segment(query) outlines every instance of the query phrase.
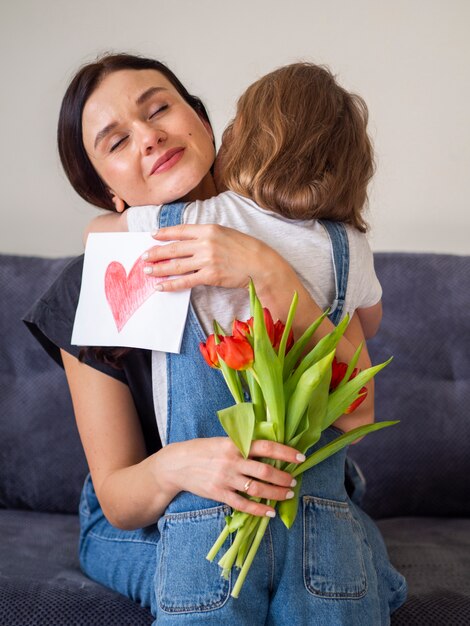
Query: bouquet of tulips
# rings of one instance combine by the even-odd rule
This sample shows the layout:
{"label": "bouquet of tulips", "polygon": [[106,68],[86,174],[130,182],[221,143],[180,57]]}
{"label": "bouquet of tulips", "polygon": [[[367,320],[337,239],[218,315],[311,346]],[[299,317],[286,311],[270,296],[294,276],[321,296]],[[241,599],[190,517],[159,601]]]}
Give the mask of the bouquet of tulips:
{"label": "bouquet of tulips", "polygon": [[[214,321],[214,334],[199,346],[206,362],[212,367],[220,369],[236,404],[217,412],[221,425],[246,459],[253,440],[264,439],[280,442],[295,448],[304,454],[320,439],[321,433],[343,414],[351,412],[365,399],[367,391],[364,385],[391,360],[360,372],[356,368],[362,345],[358,348],[349,365],[336,362],[335,349],[348,324],[347,317],[330,333],[324,337],[305,355],[306,346],[328,312],[323,313],[295,343],[291,330],[297,304],[297,293],[293,298],[286,323],[274,322],[269,311],[263,308],[256,294],[254,286],[250,281],[250,307],[252,317],[246,322],[234,320],[232,334],[228,337],[218,323]],[[270,520],[235,510],[226,520],[226,526],[206,557],[212,562],[230,534],[237,533],[231,546],[218,562],[226,578],[234,565],[240,571],[231,595],[237,598]],[[361,426],[342,435],[309,456],[299,465],[270,460],[266,461],[287,472],[297,479],[293,498],[279,503],[266,501],[269,506],[276,506],[280,518],[288,529],[292,526],[297,512],[302,473],[366,434],[397,423],[393,421]],[[245,401],[245,390],[249,391],[250,402]]]}

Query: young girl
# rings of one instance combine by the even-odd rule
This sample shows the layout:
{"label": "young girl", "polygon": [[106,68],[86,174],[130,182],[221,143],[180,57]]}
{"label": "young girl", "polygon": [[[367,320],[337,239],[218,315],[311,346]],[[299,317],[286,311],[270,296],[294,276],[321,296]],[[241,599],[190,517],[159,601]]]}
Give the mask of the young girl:
{"label": "young girl", "polygon": [[[372,148],[367,133],[367,109],[363,100],[340,87],[327,69],[309,63],[298,63],[278,69],[251,85],[238,101],[236,117],[225,131],[216,164],[218,189],[231,189],[211,199],[187,204],[180,215],[183,224],[217,224],[246,233],[267,243],[289,261],[321,309],[334,306],[331,317],[337,324],[344,314],[357,312],[367,339],[375,334],[381,319],[381,288],[374,271],[372,254],[365,236],[366,226],[362,214],[367,196],[367,185],[373,173]],[[228,330],[234,318],[245,319],[249,316],[247,293],[248,272],[237,290],[196,285],[191,300],[206,334],[212,333],[212,320],[216,319]],[[191,229],[163,229],[155,237],[162,240],[184,237],[185,241],[149,250],[146,271],[150,277],[190,272],[198,267],[195,255],[202,253],[204,242],[194,241]],[[161,206],[132,207],[123,214],[124,202],[115,196],[114,201],[120,214],[103,215],[92,221],[87,231],[126,230],[154,231],[161,223]],[[338,294],[338,276],[341,259],[334,259],[332,245],[339,236],[348,250],[344,261],[348,263],[343,294]],[[344,416],[336,425],[348,430],[360,424],[366,413],[373,411],[372,393],[358,415]],[[155,288],[167,290],[192,286],[190,273],[183,279],[158,283]],[[162,371],[164,358],[160,352],[154,355],[155,371]],[[276,290],[291,291],[291,285],[280,284],[273,275]],[[160,427],[164,433],[165,418]]]}
{"label": "young girl", "polygon": [[[366,228],[362,216],[368,183],[373,170],[371,145],[367,135],[367,109],[362,100],[341,88],[327,69],[303,62],[282,68],[255,82],[239,100],[236,117],[224,134],[218,168],[218,186],[230,190],[210,199],[182,204],[132,207],[120,216],[102,216],[94,221],[90,230],[160,230],[156,237],[161,240],[181,239],[169,246],[152,248],[147,254],[149,276],[184,274],[184,278],[157,284],[159,289],[170,289],[192,286],[193,270],[200,270],[204,244],[197,236],[197,224],[217,224],[247,233],[269,244],[290,262],[320,307],[334,306],[330,319],[336,324],[344,314],[357,312],[369,336],[375,333],[380,320],[380,287],[373,268],[372,255],[364,235]],[[158,619],[167,624],[183,621],[194,623],[309,623],[310,615],[318,614],[318,624],[388,624],[390,612],[404,602],[405,582],[391,566],[377,530],[367,516],[349,500],[344,490],[344,454],[339,454],[309,472],[303,485],[303,513],[288,533],[275,519],[266,538],[264,556],[259,556],[239,601],[227,600],[231,583],[218,579],[217,569],[203,562],[204,552],[223,523],[225,507],[185,491],[172,500],[160,521]],[[248,318],[247,275],[237,289],[195,286],[181,356],[153,353],[153,385],[160,435],[165,443],[221,435],[218,422],[207,416],[231,402],[220,378],[201,363],[196,346],[211,330],[214,317],[228,329],[233,318]],[[340,418],[334,426],[347,430],[373,419],[372,394],[357,414]],[[177,146],[163,146],[156,170],[175,157]],[[336,436],[334,427],[323,433],[322,445]],[[250,481],[245,493],[258,495],[256,482]],[[286,291],[291,286],[277,283],[274,278],[272,290]],[[123,212],[125,203],[115,194],[116,210]],[[125,135],[115,137],[118,149],[127,139]],[[191,575],[181,575],[190,560]],[[165,116],[165,96],[159,105]]]}

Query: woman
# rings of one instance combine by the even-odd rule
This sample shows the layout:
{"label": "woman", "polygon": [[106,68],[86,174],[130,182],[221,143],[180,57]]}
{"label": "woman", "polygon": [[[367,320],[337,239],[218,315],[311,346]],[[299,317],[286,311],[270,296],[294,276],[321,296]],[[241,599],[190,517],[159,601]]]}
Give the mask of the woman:
{"label": "woman", "polygon": [[[227,438],[215,436],[197,437],[189,441],[176,441],[155,452],[157,445],[148,416],[149,389],[138,389],[143,367],[143,351],[129,351],[120,358],[123,369],[118,374],[88,354],[86,364],[78,361],[69,344],[71,312],[78,296],[79,264],[69,268],[30,319],[60,347],[72,396],[77,422],[98,499],[90,482],[85,487],[81,508],[84,532],[81,550],[82,565],[88,574],[150,607],[161,623],[172,623],[184,614],[187,621],[210,623],[253,623],[253,605],[239,602],[223,616],[215,610],[226,603],[226,584],[211,586],[209,596],[194,609],[190,602],[175,604],[173,591],[188,582],[184,575],[171,586],[157,571],[155,549],[162,551],[158,530],[152,525],[185,492],[203,502],[205,512],[214,501],[257,515],[274,515],[274,509],[240,496],[245,485],[255,483],[255,495],[268,499],[282,500],[290,497],[291,476],[255,459],[261,456],[295,463],[303,460],[296,450],[272,442],[254,441],[249,459],[245,461]],[[179,198],[185,200],[206,199],[216,192],[210,169],[214,158],[213,135],[204,109],[165,67],[153,61],[117,55],[83,69],[72,83],[64,99],[59,127],[59,142],[62,161],[73,186],[86,199],[103,208],[122,207],[126,204],[163,204]],[[301,295],[297,325],[304,328],[319,312],[289,266],[277,254],[257,241],[228,229],[196,227],[192,231],[196,249],[209,249],[208,256],[191,255],[192,284],[209,284],[235,288],[245,284],[248,274],[254,278],[261,300],[279,317],[284,319],[294,287]],[[150,122],[169,106],[172,122],[163,133]],[[362,333],[357,319],[348,330],[350,340],[356,345]],[[345,340],[338,355],[346,361],[353,347]],[[363,597],[366,591],[348,587],[347,598]],[[383,608],[371,605],[370,609],[382,624]],[[272,291],[275,276],[277,285],[287,285],[286,293]],[[180,416],[194,409],[190,402],[180,406]],[[154,574],[159,588],[158,609],[152,581]],[[350,615],[354,607],[343,603],[340,613]],[[224,506],[217,508],[216,523],[223,521]],[[331,329],[325,323],[315,339]],[[158,559],[160,570],[165,560],[160,552]],[[203,531],[199,539],[216,536]],[[176,546],[173,558],[181,552],[182,544]],[[355,604],[363,618],[364,605]],[[327,611],[336,624],[331,604]],[[64,287],[68,311],[64,314]],[[215,260],[216,273],[208,273]],[[347,623],[359,623],[359,615]],[[280,616],[284,601],[276,609]],[[121,120],[133,120],[123,127]],[[190,587],[198,575],[192,575]]]}

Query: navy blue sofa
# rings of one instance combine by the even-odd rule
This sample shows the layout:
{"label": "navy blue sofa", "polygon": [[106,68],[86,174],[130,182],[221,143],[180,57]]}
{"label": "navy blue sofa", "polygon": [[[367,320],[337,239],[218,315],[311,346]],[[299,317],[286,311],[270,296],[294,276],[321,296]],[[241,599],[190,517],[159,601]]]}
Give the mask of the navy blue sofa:
{"label": "navy blue sofa", "polygon": [[[384,288],[384,319],[378,337],[369,343],[373,363],[394,355],[394,362],[377,378],[377,419],[401,419],[401,425],[369,436],[349,450],[351,455],[360,465],[368,483],[363,507],[377,520],[386,541],[393,564],[409,579],[409,600],[392,617],[392,626],[456,626],[470,623],[470,256],[383,253],[375,255],[377,272]],[[77,433],[63,371],[42,350],[20,319],[68,260],[0,255],[0,624],[8,626],[149,626],[153,619],[147,610],[84,577],[79,568],[77,555],[78,521],[76,514],[81,486],[87,470]]]}

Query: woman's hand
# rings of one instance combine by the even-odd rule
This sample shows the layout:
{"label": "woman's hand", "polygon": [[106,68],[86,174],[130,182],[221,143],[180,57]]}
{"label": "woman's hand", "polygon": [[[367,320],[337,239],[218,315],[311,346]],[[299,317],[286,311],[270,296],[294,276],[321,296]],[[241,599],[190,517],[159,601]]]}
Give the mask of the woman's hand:
{"label": "woman's hand", "polygon": [[240,452],[228,437],[217,437],[215,438],[198,439],[166,445],[155,457],[158,466],[155,470],[160,476],[165,475],[169,492],[173,498],[181,491],[188,491],[202,497],[222,502],[237,510],[259,516],[275,516],[274,508],[248,499],[241,494],[259,498],[280,501],[293,497],[292,488],[296,483],[290,474],[257,459],[264,458],[285,461],[289,463],[301,463],[305,457],[296,450],[283,444],[265,440],[253,441],[248,459],[244,459]]}
{"label": "woman's hand", "polygon": [[251,276],[258,288],[273,281],[283,269],[293,272],[287,262],[271,248],[259,240],[233,229],[213,224],[205,225],[182,224],[177,226],[162,228],[153,237],[160,242],[173,241],[167,245],[151,248],[147,253],[148,271],[150,276],[159,277],[176,276],[159,284],[155,287],[162,291],[173,291],[190,288],[200,285],[222,286],[228,288],[247,288]]}

